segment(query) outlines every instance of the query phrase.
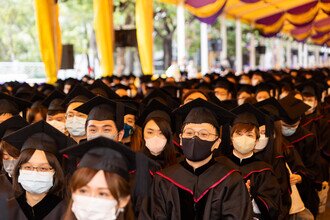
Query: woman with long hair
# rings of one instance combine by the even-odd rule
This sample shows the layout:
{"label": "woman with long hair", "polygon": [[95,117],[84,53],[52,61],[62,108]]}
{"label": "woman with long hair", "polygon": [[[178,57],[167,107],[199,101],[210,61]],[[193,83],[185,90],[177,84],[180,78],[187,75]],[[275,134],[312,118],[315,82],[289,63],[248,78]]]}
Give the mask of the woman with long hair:
{"label": "woman with long hair", "polygon": [[8,201],[8,209],[9,219],[60,219],[64,213],[66,204],[64,200],[65,188],[64,176],[60,161],[58,150],[76,143],[55,128],[43,121],[39,122],[25,127],[3,138],[5,142],[21,149],[13,174],[13,188],[16,196]]}

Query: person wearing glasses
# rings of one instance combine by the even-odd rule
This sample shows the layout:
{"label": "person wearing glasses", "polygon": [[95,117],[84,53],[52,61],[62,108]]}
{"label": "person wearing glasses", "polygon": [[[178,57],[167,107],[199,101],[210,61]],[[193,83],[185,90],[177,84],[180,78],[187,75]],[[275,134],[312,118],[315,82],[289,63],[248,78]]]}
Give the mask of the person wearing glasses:
{"label": "person wearing glasses", "polygon": [[213,151],[218,148],[221,142],[221,124],[229,123],[235,116],[235,115],[220,107],[204,100],[200,99],[196,99],[180,107],[173,112],[173,118],[177,125],[177,132],[180,132],[180,140],[185,158],[182,162],[159,171],[154,176],[152,185],[150,198],[145,199],[140,214],[140,219],[156,219],[158,220],[167,219],[252,219],[252,213],[251,202],[248,192],[241,176],[238,172],[222,163],[216,161],[213,156]]}
{"label": "person wearing glasses", "polygon": [[[63,171],[60,164],[61,158],[58,151],[62,148],[75,144],[74,140],[69,138],[58,130],[44,121],[27,126],[3,138],[4,141],[20,149],[20,155],[17,161],[17,164],[13,172],[13,188],[15,193],[15,197],[9,200],[6,208],[8,211],[9,219],[60,219],[65,211],[66,203],[63,199],[65,192],[65,183]],[[6,207],[0,208],[2,211]]]}

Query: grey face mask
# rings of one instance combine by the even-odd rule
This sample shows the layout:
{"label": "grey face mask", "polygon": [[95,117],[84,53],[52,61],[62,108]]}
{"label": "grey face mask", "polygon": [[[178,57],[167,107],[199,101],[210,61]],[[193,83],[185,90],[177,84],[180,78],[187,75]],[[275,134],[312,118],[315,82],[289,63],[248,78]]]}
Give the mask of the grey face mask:
{"label": "grey face mask", "polygon": [[3,169],[7,172],[9,176],[12,176],[13,172],[18,160],[3,160]]}

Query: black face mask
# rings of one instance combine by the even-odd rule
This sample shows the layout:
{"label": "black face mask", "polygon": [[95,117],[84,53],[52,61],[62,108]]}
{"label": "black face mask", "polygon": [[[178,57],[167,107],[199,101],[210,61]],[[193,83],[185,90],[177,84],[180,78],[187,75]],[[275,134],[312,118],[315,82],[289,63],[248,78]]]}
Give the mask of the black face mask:
{"label": "black face mask", "polygon": [[193,137],[195,138],[182,138],[182,142],[183,152],[186,157],[188,160],[196,162],[197,161],[201,161],[205,159],[212,154],[211,149],[214,144],[217,141],[210,141],[202,140],[198,137]]}

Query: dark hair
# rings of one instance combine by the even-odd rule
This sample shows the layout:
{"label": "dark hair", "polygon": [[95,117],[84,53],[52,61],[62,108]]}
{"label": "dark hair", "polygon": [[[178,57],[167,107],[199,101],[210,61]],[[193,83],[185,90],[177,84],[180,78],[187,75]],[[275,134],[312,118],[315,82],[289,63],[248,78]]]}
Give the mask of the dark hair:
{"label": "dark hair", "polygon": [[4,153],[4,149],[11,157],[18,158],[20,154],[20,151],[16,148],[8,143],[3,141],[0,141],[0,168],[2,168],[3,162],[2,162]]}
{"label": "dark hair", "polygon": [[182,98],[181,103],[184,103],[185,99],[191,95],[191,94],[195,93],[199,93],[205,96],[207,100],[209,100],[209,96],[206,91],[198,89],[192,89],[190,90],[183,95]]}
{"label": "dark hair", "polygon": [[33,123],[37,114],[40,113],[43,119],[46,120],[47,110],[47,108],[39,106],[37,107],[35,107],[28,110],[27,116],[27,120],[29,123]]}
{"label": "dark hair", "polygon": [[47,115],[53,116],[59,114],[64,114],[67,112],[64,110],[49,110],[47,113]]}
{"label": "dark hair", "polygon": [[[166,120],[163,118],[157,117],[153,117],[146,121],[143,126],[143,130],[144,130],[147,123],[152,120],[156,123],[163,135],[166,137],[167,141],[167,142],[162,153],[163,153],[164,157],[164,167],[167,167],[176,163],[176,154],[173,142],[173,135],[170,123]],[[144,152],[146,149],[145,141],[143,137],[142,140],[142,147],[141,151]]]}
{"label": "dark hair", "polygon": [[[125,197],[129,196],[131,194],[130,183],[124,179],[124,178],[117,174],[104,171],[105,178],[109,189],[111,193],[115,200],[119,203],[119,199]],[[69,187],[71,195],[78,189],[83,187],[87,185],[96,174],[99,170],[83,167],[85,168],[80,168],[75,171],[70,181]],[[76,218],[72,211],[72,206],[73,202],[72,198],[70,198],[68,207],[64,216],[64,220],[72,220]],[[123,219],[128,220],[133,220],[134,216],[131,202],[129,202],[125,209]],[[122,215],[122,213],[118,216]]]}
{"label": "dark hair", "polygon": [[[65,193],[65,183],[64,174],[61,166],[60,163],[55,155],[46,151],[42,151],[45,153],[48,162],[53,169],[55,173],[54,176],[53,185],[49,191],[48,192],[48,193],[56,195],[60,197],[63,197]],[[13,177],[13,188],[15,192],[15,196],[19,196],[25,191],[22,187],[18,182],[19,171],[21,167],[21,165],[28,162],[31,158],[36,150],[37,149],[26,149],[21,152],[16,166],[14,170]]]}
{"label": "dark hair", "polygon": [[237,123],[233,125],[231,129],[230,136],[232,137],[235,132],[238,131],[252,131],[254,130],[256,135],[256,139],[259,139],[260,136],[259,129],[256,125],[248,123]]}

